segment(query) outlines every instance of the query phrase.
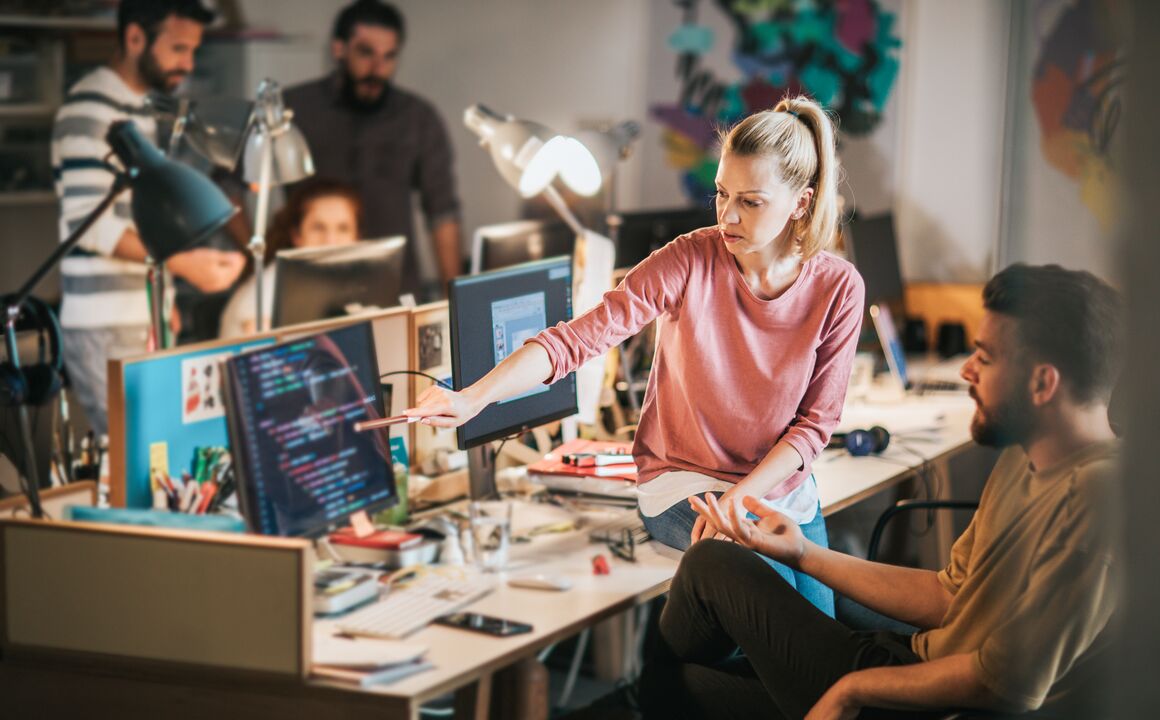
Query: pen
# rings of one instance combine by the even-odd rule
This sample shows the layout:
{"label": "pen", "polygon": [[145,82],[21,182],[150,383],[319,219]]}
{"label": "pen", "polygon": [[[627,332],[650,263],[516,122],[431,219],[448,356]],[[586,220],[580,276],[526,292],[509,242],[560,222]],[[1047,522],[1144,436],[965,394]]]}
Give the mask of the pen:
{"label": "pen", "polygon": [[407,424],[417,422],[422,418],[415,416],[398,415],[380,419],[360,421],[354,424],[354,432],[363,432],[398,424]]}
{"label": "pen", "polygon": [[195,483],[191,482],[187,482],[182,491],[180,506],[180,512],[191,513],[195,505],[198,494],[198,489]]}
{"label": "pen", "polygon": [[196,514],[205,514],[208,510],[217,491],[218,487],[215,481],[211,480],[205,483],[202,487],[201,499],[196,506]]}

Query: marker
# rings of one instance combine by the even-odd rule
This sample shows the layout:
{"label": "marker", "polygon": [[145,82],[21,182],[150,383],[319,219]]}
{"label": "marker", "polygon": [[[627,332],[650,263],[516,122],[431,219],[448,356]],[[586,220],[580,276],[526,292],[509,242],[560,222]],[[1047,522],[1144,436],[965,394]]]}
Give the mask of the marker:
{"label": "marker", "polygon": [[356,422],[354,425],[354,432],[363,432],[398,424],[408,424],[417,422],[423,418],[416,416],[398,415],[380,419]]}

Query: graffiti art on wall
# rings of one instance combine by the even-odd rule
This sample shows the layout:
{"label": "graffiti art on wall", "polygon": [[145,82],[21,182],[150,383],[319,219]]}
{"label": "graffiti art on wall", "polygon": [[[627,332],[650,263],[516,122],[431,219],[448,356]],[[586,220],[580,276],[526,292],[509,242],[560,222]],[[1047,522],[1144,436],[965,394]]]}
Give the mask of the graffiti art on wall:
{"label": "graffiti art on wall", "polygon": [[682,172],[684,191],[697,202],[712,193],[717,164],[716,131],[756,111],[770,108],[785,94],[806,93],[837,113],[843,133],[856,136],[868,134],[879,124],[898,73],[900,40],[895,33],[896,14],[885,11],[876,0],[712,0],[717,9],[725,14],[732,29],[731,59],[742,74],[739,82],[722,82],[703,59],[717,41],[712,28],[696,21],[701,0],[673,0],[682,12],[682,23],[668,38],[668,46],[676,55],[676,68],[681,93],[674,103],[653,105],[650,115],[664,126],[663,140],[669,164]]}
{"label": "graffiti art on wall", "polygon": [[1039,3],[1036,14],[1042,17],[1056,10],[1054,23],[1044,33],[1035,63],[1031,89],[1031,98],[1041,135],[1041,147],[1044,157],[1051,166],[1077,182],[1082,201],[1098,219],[1105,231],[1110,230],[1117,213],[1114,201],[1117,196],[1111,149],[1121,115],[1121,95],[1124,67],[1123,43],[1116,31],[1123,17],[1118,4],[1107,0],[1077,0],[1059,13],[1060,0]]}

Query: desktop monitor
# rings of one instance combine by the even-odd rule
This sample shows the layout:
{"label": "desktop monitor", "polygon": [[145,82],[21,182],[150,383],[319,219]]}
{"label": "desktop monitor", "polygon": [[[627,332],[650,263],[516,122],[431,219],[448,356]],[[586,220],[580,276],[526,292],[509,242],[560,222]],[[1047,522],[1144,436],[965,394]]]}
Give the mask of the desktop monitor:
{"label": "desktop monitor", "polygon": [[479,227],[473,236],[472,255],[472,274],[490,270],[494,270],[551,257],[573,254],[575,246],[575,233],[566,223],[525,220]]}
{"label": "desktop monitor", "polygon": [[272,320],[274,327],[298,324],[347,315],[346,306],[355,303],[370,307],[387,308],[399,305],[406,240],[400,237],[363,242],[350,245],[301,248],[280,251],[276,258],[276,276]]}
{"label": "desktop monitor", "polygon": [[715,211],[712,207],[640,211],[620,214],[612,222],[618,226],[615,233],[616,243],[616,268],[631,268],[643,261],[647,256],[680,235],[704,227],[713,226],[717,223]]}
{"label": "desktop monitor", "polygon": [[241,507],[250,529],[261,534],[312,537],[320,535],[358,511],[373,512],[396,505],[398,498],[386,432],[355,433],[355,422],[384,416],[377,359],[370,323],[360,323],[252,351],[225,361],[227,415]]}
{"label": "desktop monitor", "polygon": [[903,286],[892,214],[888,214],[854,219],[846,229],[847,247],[850,257],[864,280],[866,293],[865,302],[867,307],[873,304],[886,304],[901,317],[904,309],[903,300]]}
{"label": "desktop monitor", "polygon": [[[530,338],[546,328],[571,319],[572,266],[571,257],[563,256],[480,274],[455,278],[450,283],[451,348],[453,381],[456,389],[462,389],[477,381]],[[475,418],[457,429],[458,449],[466,449],[577,413],[576,376],[572,373],[553,385],[540,385],[523,395],[489,406]]]}

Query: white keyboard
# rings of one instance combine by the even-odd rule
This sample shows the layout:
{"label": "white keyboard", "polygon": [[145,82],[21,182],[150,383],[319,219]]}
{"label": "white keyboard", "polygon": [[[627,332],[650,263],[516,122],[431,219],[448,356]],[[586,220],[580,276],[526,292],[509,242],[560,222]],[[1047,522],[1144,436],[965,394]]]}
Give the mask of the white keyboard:
{"label": "white keyboard", "polygon": [[446,572],[428,572],[403,587],[393,587],[383,599],[338,620],[337,627],[340,632],[352,635],[392,638],[401,638],[421,629],[437,618],[457,611],[494,590],[494,580],[476,572],[450,570]]}

